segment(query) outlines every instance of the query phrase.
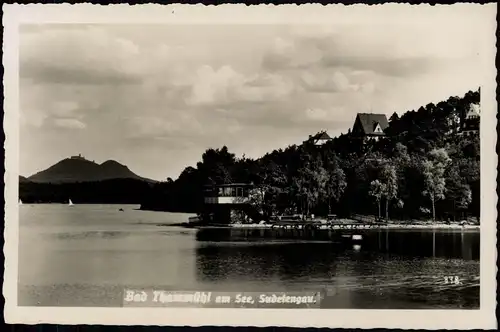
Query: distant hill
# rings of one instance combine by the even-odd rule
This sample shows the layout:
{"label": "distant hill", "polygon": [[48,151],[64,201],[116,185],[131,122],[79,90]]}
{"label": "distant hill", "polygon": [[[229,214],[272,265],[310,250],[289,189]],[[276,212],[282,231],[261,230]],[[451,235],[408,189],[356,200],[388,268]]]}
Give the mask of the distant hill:
{"label": "distant hill", "polygon": [[[93,182],[114,179],[131,179],[140,180],[148,182],[157,182],[153,180],[141,177],[131,171],[128,167],[113,160],[108,160],[101,164],[96,163],[79,156],[62,160],[52,166],[29,177],[25,180],[37,183],[64,183],[87,182]],[[20,176],[20,181],[24,180]]]}

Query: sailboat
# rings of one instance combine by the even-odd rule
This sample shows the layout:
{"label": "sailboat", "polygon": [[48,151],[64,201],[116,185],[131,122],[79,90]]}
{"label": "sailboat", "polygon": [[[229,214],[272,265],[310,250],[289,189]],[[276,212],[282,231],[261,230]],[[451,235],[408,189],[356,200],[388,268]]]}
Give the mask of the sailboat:
{"label": "sailboat", "polygon": [[21,199],[19,199],[19,205],[22,205],[23,203]]}
{"label": "sailboat", "polygon": [[70,198],[69,201],[68,205],[70,206],[74,206],[73,202],[72,202]]}

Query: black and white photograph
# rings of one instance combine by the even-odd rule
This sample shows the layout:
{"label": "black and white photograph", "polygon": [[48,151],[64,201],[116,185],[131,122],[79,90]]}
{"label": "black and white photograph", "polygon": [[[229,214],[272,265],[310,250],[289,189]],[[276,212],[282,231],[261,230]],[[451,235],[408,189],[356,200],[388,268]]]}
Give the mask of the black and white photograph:
{"label": "black and white photograph", "polygon": [[[47,322],[109,323],[145,325],[180,322],[184,325],[237,325],[237,316],[270,318],[274,325],[316,326],[311,315],[324,316],[322,326],[377,327],[426,327],[455,328],[494,327],[496,252],[496,150],[495,54],[496,6],[469,4],[442,6],[393,5],[371,6],[215,6],[108,6],[89,5],[53,5],[7,6],[4,53],[6,180],[5,254],[6,258],[6,313],[20,324],[30,319]],[[149,321],[141,314],[146,308],[157,316]]]}

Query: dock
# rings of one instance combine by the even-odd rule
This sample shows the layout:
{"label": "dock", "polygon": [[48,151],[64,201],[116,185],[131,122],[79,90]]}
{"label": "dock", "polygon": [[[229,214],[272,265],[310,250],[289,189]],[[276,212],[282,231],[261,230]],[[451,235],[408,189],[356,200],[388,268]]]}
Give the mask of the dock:
{"label": "dock", "polygon": [[350,223],[338,223],[330,221],[310,220],[300,221],[292,220],[290,221],[278,221],[268,224],[271,229],[293,229],[316,230],[324,229],[329,230],[348,230],[371,229],[377,229],[387,225],[384,223],[358,223],[354,222]]}

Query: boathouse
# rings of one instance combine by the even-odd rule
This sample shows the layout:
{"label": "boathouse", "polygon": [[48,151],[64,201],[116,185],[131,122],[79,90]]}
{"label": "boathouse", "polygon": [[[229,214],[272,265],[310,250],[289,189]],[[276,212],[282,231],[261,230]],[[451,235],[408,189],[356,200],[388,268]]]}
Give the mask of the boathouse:
{"label": "boathouse", "polygon": [[204,200],[205,204],[240,204],[247,203],[249,195],[249,191],[253,186],[252,184],[240,183],[233,183],[231,184],[209,185],[205,186],[204,195]]}
{"label": "boathouse", "polygon": [[238,222],[244,222],[260,218],[259,213],[254,210],[250,204],[250,193],[253,188],[253,184],[243,183],[233,183],[229,184],[207,185],[204,190],[204,204],[202,213],[203,221],[209,223],[224,224]]}

